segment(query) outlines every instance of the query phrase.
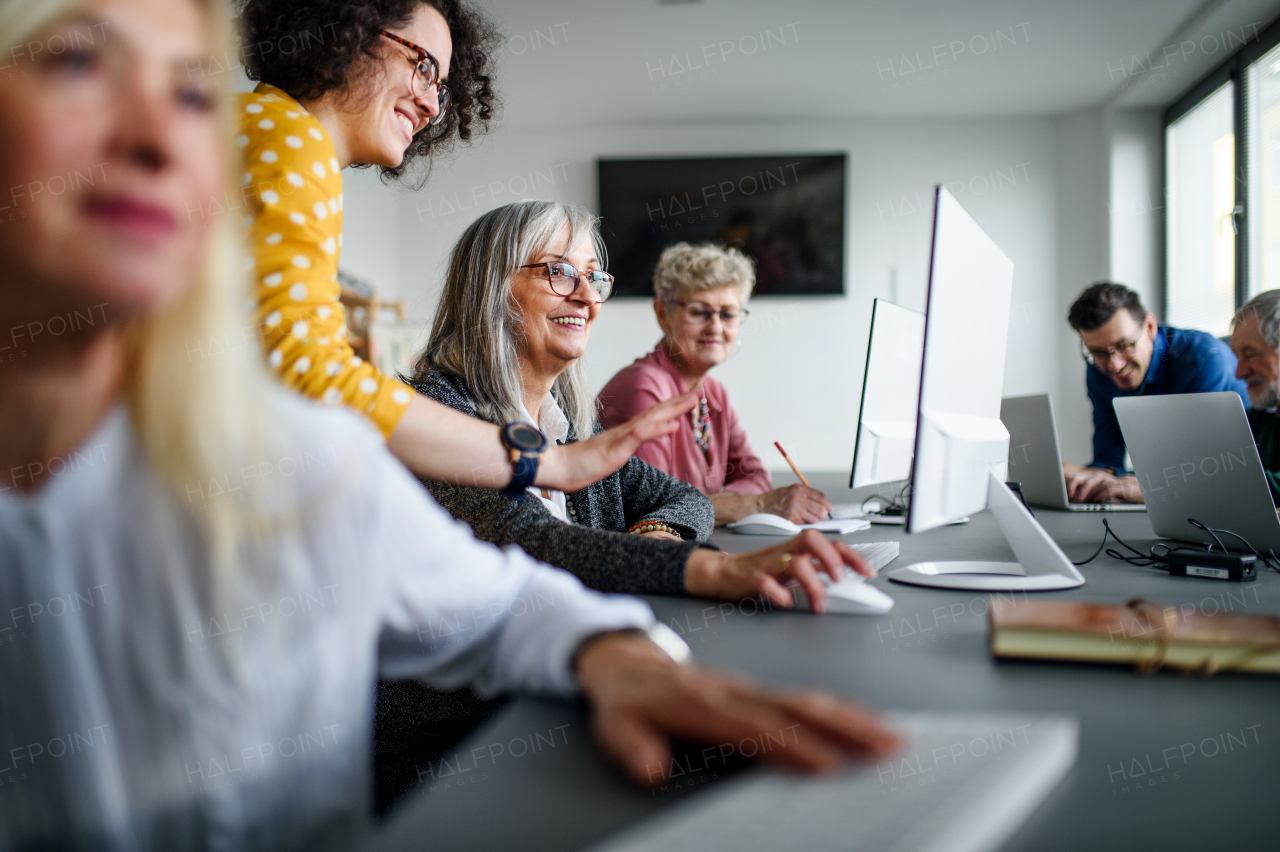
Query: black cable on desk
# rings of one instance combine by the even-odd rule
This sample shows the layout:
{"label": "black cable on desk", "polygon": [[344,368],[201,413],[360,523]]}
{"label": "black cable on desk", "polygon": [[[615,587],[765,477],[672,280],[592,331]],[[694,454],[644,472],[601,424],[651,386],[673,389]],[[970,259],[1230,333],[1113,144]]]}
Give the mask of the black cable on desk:
{"label": "black cable on desk", "polygon": [[[1155,567],[1159,570],[1167,570],[1169,553],[1190,551],[1199,552],[1200,548],[1185,546],[1172,547],[1163,543],[1152,544],[1147,554],[1142,553],[1119,538],[1110,527],[1107,518],[1103,517],[1104,535],[1095,553],[1085,560],[1072,563],[1078,567],[1087,564],[1095,559],[1103,552],[1109,536],[1134,555],[1128,556],[1114,549],[1104,550],[1108,556],[1138,567]],[[1242,536],[1228,530],[1210,528],[1193,518],[1187,518],[1188,523],[1208,533],[1214,540],[1225,554],[1228,550],[1217,534],[1221,533],[1236,539],[1243,543],[1249,552],[1274,570],[1280,573],[1280,558],[1270,549],[1265,556],[1255,548]],[[1213,545],[1205,545],[1204,552],[1213,553]],[[1157,552],[1157,548],[1161,548],[1163,552]]]}

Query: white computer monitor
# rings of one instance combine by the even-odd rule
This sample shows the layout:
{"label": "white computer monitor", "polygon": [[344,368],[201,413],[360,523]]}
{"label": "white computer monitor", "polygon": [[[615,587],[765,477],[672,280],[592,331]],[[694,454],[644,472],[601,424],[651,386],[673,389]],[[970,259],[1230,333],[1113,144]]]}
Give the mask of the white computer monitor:
{"label": "white computer monitor", "polygon": [[927,531],[990,507],[1019,562],[934,562],[913,564],[890,573],[891,580],[943,588],[1047,590],[1079,586],[1085,580],[1005,484],[1009,435],[1000,418],[1014,263],[941,184],[935,190],[935,210],[914,455],[907,522],[908,533]]}
{"label": "white computer monitor", "polygon": [[874,299],[867,358],[864,374],[850,488],[909,479],[914,450],[921,369],[923,353],[925,319],[923,314],[880,299]]}

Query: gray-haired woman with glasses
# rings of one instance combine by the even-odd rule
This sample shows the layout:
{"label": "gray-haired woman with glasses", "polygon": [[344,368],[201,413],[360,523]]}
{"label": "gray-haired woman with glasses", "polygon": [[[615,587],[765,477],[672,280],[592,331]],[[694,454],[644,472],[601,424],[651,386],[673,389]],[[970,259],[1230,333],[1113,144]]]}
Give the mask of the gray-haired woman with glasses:
{"label": "gray-haired woman with glasses", "polygon": [[680,242],[665,249],[654,272],[654,309],[664,336],[653,351],[617,373],[601,392],[601,423],[607,428],[629,420],[637,412],[701,386],[699,404],[678,430],[641,446],[635,454],[655,467],[693,485],[712,500],[717,524],[730,523],[755,512],[774,513],[801,524],[826,518],[831,507],[824,494],[801,483],[774,490],[769,472],[751,447],[723,385],[707,373],[731,355],[748,312],[744,306],[756,279],[752,261],[734,248]]}

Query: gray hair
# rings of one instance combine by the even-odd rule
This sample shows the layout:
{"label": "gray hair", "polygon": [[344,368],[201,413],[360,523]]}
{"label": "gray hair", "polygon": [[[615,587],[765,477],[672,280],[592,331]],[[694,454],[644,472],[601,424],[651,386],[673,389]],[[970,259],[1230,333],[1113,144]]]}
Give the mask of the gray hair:
{"label": "gray hair", "polygon": [[682,293],[693,293],[735,285],[740,288],[743,304],[750,297],[755,281],[754,262],[735,248],[708,243],[693,245],[686,242],[679,242],[665,249],[657,262],[653,278],[655,296],[667,305],[676,302]]}
{"label": "gray hair", "polygon": [[1249,318],[1256,318],[1259,332],[1268,345],[1275,349],[1280,349],[1280,289],[1273,289],[1257,294],[1237,311],[1232,321],[1233,328]]}
{"label": "gray hair", "polygon": [[[521,420],[523,383],[516,349],[523,333],[523,318],[511,295],[511,281],[518,268],[541,255],[567,225],[570,247],[584,237],[589,238],[603,267],[606,259],[596,216],[580,206],[527,199],[486,212],[466,229],[451,253],[442,293],[428,343],[414,365],[414,381],[423,381],[431,371],[450,373],[464,380],[482,418],[499,424]],[[595,402],[581,358],[558,375],[551,393],[565,414],[577,439],[589,438],[593,432]]]}

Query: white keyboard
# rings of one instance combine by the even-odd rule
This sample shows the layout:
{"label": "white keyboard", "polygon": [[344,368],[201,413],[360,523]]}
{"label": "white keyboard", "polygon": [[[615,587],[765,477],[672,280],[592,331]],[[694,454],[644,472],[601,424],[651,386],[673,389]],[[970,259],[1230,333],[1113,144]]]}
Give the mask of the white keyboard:
{"label": "white keyboard", "polygon": [[733,852],[792,849],[820,852],[843,850],[874,850],[886,852],[977,852],[996,849],[1039,805],[1075,762],[1079,725],[1070,718],[947,714],[900,714],[887,717],[907,743],[896,756],[877,765],[855,764],[837,776],[803,776],[765,768],[752,769],[679,803],[598,846],[591,852],[664,852],[696,846],[699,852]]}
{"label": "white keyboard", "polygon": [[900,549],[898,541],[887,541],[885,542],[874,542],[846,543],[855,551],[870,563],[872,567],[878,571],[897,557]]}

